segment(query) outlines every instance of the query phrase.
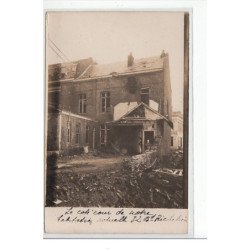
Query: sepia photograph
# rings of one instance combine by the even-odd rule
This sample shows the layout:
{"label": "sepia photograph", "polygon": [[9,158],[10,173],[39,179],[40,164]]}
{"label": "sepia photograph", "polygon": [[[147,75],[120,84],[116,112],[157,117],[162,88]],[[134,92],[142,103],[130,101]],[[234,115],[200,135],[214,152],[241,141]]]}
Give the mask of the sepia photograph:
{"label": "sepia photograph", "polygon": [[[109,214],[107,221],[113,220],[108,208],[138,209],[140,215],[150,215],[149,221],[169,221],[170,219],[159,214],[147,213],[145,209],[181,209],[188,210],[188,118],[189,102],[188,98],[189,76],[189,13],[173,11],[143,12],[102,11],[98,12],[72,11],[45,12],[46,83],[45,126],[45,208],[68,208],[56,217],[57,222],[79,222],[82,218],[65,216],[72,213],[74,208],[82,208],[86,210],[78,210],[76,214]],[[181,219],[177,216],[176,221],[187,221],[187,215]],[[92,224],[84,217],[82,221]],[[121,221],[129,219],[123,215]],[[99,208],[91,211],[87,208]],[[45,224],[49,219],[45,217]]]}

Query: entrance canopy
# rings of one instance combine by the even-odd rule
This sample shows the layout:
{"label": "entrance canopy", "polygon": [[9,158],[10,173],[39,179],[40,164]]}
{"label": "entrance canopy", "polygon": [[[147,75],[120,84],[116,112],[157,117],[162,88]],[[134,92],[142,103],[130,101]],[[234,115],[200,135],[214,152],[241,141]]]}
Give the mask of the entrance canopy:
{"label": "entrance canopy", "polygon": [[143,123],[147,121],[156,121],[161,120],[166,121],[171,128],[173,128],[173,123],[166,117],[162,115],[158,112],[151,108],[147,105],[145,103],[141,103],[120,118],[111,122],[107,122],[108,124],[112,124],[114,126],[143,126]]}

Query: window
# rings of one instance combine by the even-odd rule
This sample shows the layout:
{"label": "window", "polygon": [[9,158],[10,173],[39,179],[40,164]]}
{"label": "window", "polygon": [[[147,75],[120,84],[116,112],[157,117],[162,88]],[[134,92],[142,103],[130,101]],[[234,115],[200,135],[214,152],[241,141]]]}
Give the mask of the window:
{"label": "window", "polygon": [[100,128],[100,142],[102,146],[106,146],[108,141],[109,128],[105,125],[101,125]]}
{"label": "window", "polygon": [[105,125],[101,125],[100,128],[100,141],[101,145],[105,145]]}
{"label": "window", "polygon": [[149,105],[149,88],[142,88],[141,91],[141,102],[145,103],[145,104]]}
{"label": "window", "polygon": [[76,143],[79,144],[80,142],[80,124],[78,124],[80,123],[76,124]]}
{"label": "window", "polygon": [[171,146],[173,146],[173,136],[171,136]]}
{"label": "window", "polygon": [[90,128],[87,124],[86,129],[86,134],[85,141],[87,145],[89,143],[90,129]]}
{"label": "window", "polygon": [[182,137],[180,137],[180,147],[182,148],[183,145],[181,144],[183,144],[182,139]]}
{"label": "window", "polygon": [[93,132],[92,136],[93,136],[92,140],[93,146],[92,144],[94,150],[95,148],[95,144],[96,132],[96,128],[93,128],[93,130],[92,134]]}
{"label": "window", "polygon": [[80,94],[79,97],[79,113],[86,113],[86,109],[87,103],[86,94],[84,93],[85,94]]}
{"label": "window", "polygon": [[102,92],[101,95],[101,112],[106,112],[110,111],[110,92],[109,92],[105,91],[107,92]]}
{"label": "window", "polygon": [[71,123],[69,122],[67,122],[67,141],[68,143],[71,142]]}

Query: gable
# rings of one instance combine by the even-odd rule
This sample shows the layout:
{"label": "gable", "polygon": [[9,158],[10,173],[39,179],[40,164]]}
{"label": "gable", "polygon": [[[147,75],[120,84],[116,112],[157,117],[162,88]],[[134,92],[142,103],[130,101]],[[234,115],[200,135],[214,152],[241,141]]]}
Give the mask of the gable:
{"label": "gable", "polygon": [[154,120],[163,119],[163,117],[157,112],[153,111],[143,104],[141,104],[138,106],[133,110],[125,115],[123,118],[129,117],[138,118],[144,118],[150,120]]}
{"label": "gable", "polygon": [[140,104],[123,116],[119,119],[115,121],[114,122],[114,123],[118,123],[122,121],[129,120],[139,121],[140,120],[162,120],[166,121],[171,128],[173,128],[173,123],[166,117],[162,115],[144,103],[140,103]]}

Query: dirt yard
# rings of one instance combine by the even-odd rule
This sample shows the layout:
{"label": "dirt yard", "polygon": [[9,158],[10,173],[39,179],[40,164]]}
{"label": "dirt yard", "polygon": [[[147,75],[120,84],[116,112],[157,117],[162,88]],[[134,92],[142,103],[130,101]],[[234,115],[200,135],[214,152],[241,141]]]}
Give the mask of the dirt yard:
{"label": "dirt yard", "polygon": [[158,207],[165,208],[182,208],[183,191],[182,190],[182,163],[183,157],[181,152],[173,152],[168,169],[160,163],[153,153],[127,157],[121,156],[95,157],[90,156],[89,158],[75,157],[71,158],[59,159],[57,163],[57,169],[52,169],[48,171],[47,180],[47,187],[46,206],[75,206],[88,207],[92,206],[107,207],[141,207],[154,208]]}

